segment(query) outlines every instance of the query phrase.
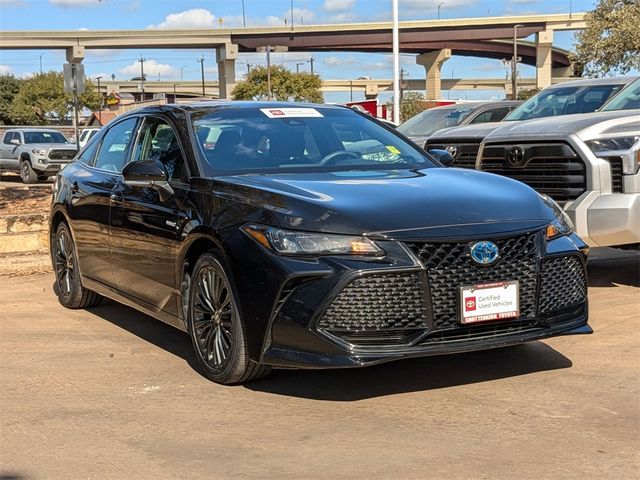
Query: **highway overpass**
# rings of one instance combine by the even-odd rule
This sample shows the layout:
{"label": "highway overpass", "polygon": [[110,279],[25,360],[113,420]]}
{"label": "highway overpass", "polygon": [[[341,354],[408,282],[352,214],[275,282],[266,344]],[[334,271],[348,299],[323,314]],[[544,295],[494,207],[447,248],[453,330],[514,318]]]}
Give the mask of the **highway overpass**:
{"label": "highway overpass", "polygon": [[[293,52],[391,52],[391,22],[372,23],[202,30],[139,30],[121,31],[117,30],[49,31],[0,31],[0,49],[66,49],[68,62],[82,62],[86,49],[125,49],[204,48],[216,50],[219,89],[221,98],[228,98],[235,81],[235,62],[240,52],[252,52],[264,46],[282,46]],[[425,68],[424,88],[429,99],[440,98],[442,64],[453,55],[459,55],[499,59],[511,56],[514,31],[517,25],[518,38],[524,38],[536,34],[536,42],[520,44],[519,53],[523,63],[536,67],[536,87],[543,87],[551,84],[553,77],[568,76],[570,64],[567,51],[553,47],[554,32],[561,30],[576,30],[585,28],[584,13],[536,15],[412,21],[400,23],[400,48],[402,52],[416,54],[416,62]]]}

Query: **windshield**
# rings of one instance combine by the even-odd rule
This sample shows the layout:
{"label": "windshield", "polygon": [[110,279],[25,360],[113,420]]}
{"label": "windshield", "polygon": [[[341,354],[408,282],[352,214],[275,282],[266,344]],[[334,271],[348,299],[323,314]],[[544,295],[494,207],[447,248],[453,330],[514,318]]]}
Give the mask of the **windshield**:
{"label": "windshield", "polygon": [[640,109],[640,80],[637,80],[627,88],[623,90],[606,104],[601,111],[629,110],[632,109]]}
{"label": "windshield", "polygon": [[24,136],[25,144],[50,143],[54,143],[61,144],[68,143],[67,139],[60,132],[54,131],[44,131],[42,132],[24,132]]}
{"label": "windshield", "polygon": [[473,107],[458,107],[454,108],[438,108],[426,110],[406,121],[397,128],[398,131],[407,136],[428,136],[441,129],[456,126],[473,110]]}
{"label": "windshield", "polygon": [[191,115],[202,160],[203,168],[207,176],[258,172],[338,170],[342,169],[423,168],[435,165],[424,152],[409,144],[391,131],[366,117],[350,109],[298,107],[247,108],[221,107]]}
{"label": "windshield", "polygon": [[505,117],[504,121],[513,121],[561,115],[593,112],[602,106],[606,100],[621,89],[624,85],[616,84],[598,84],[600,85],[560,87],[547,88],[525,102]]}

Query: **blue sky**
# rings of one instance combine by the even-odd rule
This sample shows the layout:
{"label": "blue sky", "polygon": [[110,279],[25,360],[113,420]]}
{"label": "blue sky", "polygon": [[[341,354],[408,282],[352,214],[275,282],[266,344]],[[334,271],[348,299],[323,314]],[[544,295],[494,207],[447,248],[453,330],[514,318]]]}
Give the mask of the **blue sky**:
{"label": "blue sky", "polygon": [[[242,27],[242,0],[0,0],[0,30],[43,30],[185,28],[220,28],[220,18],[225,29]],[[87,50],[85,70],[88,77],[115,75],[119,80],[135,76],[139,71],[137,60],[141,55],[146,58],[145,69],[150,79],[177,80],[182,76],[187,81],[201,78],[197,59],[204,55],[209,60],[206,75],[209,80],[217,79],[214,51],[202,50]],[[400,20],[437,19],[437,4],[442,3],[440,14],[442,19],[522,14],[578,12],[592,9],[596,0],[400,0]],[[381,21],[390,20],[391,0],[293,0],[294,22],[307,24]],[[376,78],[392,78],[390,55],[374,54],[314,53],[316,72],[326,79],[351,79],[366,75]],[[65,60],[63,51],[12,51],[0,50],[0,72],[24,76],[39,71],[41,53],[43,70],[60,70]],[[505,77],[505,68],[500,61],[465,57],[453,57],[443,65],[443,77],[468,78]],[[290,16],[291,0],[244,0],[247,26],[283,25]],[[444,91],[444,97],[478,99],[500,96],[501,92],[481,91]],[[416,65],[414,55],[403,55],[400,62],[410,78],[424,78],[424,68]],[[295,70],[296,64],[308,60],[309,54],[291,53],[275,55],[273,60]],[[242,54],[236,65],[239,77],[246,72],[246,63],[265,64],[264,54]],[[573,32],[556,32],[555,45],[564,48],[572,48]],[[327,94],[327,101],[347,101],[348,93]],[[534,77],[533,67],[521,66],[522,77]],[[300,69],[309,68],[306,62]]]}

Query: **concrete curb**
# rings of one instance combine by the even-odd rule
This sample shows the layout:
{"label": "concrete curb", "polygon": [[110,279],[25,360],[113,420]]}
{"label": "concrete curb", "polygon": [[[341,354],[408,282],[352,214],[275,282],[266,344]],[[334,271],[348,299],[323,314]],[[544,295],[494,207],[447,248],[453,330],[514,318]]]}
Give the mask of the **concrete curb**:
{"label": "concrete curb", "polygon": [[48,233],[48,214],[19,214],[0,217],[0,254],[9,253],[19,253],[42,252],[47,251],[49,246]]}

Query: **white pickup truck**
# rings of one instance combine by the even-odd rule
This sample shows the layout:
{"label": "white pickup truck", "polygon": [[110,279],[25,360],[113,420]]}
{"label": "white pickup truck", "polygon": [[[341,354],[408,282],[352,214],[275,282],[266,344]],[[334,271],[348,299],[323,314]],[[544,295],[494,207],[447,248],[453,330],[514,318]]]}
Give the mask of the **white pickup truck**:
{"label": "white pickup truck", "polygon": [[0,172],[19,172],[23,183],[33,183],[45,180],[58,172],[74,159],[77,153],[76,145],[70,143],[64,135],[57,130],[37,129],[11,129],[6,131],[0,144]]}

